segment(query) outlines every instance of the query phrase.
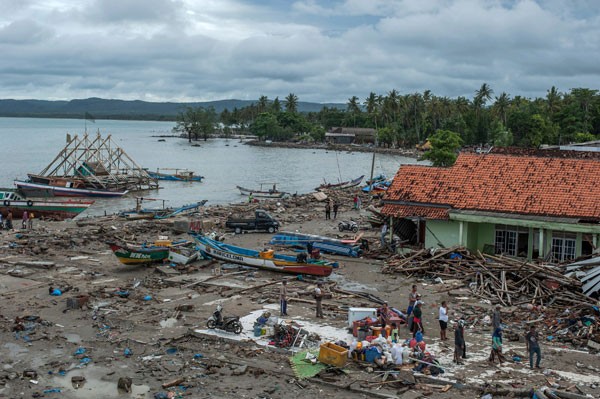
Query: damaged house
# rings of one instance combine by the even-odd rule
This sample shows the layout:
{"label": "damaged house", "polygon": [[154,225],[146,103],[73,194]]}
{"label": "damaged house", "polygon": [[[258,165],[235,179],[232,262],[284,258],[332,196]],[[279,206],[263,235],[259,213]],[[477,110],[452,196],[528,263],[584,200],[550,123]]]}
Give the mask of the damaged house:
{"label": "damaged house", "polygon": [[401,165],[384,199],[383,214],[390,218],[392,228],[405,242],[426,247],[449,247],[458,245],[483,252],[533,259],[541,258],[549,261],[560,262],[593,253],[597,247],[600,231],[600,157],[572,157],[567,150],[558,155],[517,155],[495,153],[483,154],[461,153],[452,167],[445,168],[417,165]]}

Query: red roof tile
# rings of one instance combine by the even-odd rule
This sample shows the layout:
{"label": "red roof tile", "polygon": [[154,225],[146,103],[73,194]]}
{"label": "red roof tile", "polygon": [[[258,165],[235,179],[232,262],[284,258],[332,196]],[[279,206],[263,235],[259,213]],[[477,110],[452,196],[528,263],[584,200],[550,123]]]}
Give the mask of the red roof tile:
{"label": "red roof tile", "polygon": [[401,166],[385,196],[384,201],[400,201],[408,204],[383,207],[391,213],[408,213],[407,206],[447,205],[455,209],[475,210],[549,216],[600,219],[600,160],[518,156],[491,154],[484,155],[461,153],[453,167],[441,168],[416,165],[407,165]]}
{"label": "red roof tile", "polygon": [[418,216],[430,219],[448,219],[448,208],[425,206],[397,205],[385,204],[381,212],[386,215],[401,218]]}

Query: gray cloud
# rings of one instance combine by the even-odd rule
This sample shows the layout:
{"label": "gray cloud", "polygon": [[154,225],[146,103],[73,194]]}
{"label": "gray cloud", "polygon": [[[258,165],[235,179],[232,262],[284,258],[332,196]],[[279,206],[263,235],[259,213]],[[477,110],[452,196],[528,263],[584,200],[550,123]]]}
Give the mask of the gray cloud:
{"label": "gray cloud", "polygon": [[600,52],[600,16],[594,1],[525,0],[437,1],[348,0],[335,2],[308,0],[294,2],[225,0],[196,2],[192,0],[70,1],[55,0],[31,1],[0,0],[0,8],[8,11],[0,15],[0,98],[72,99],[91,96],[156,101],[182,101],[232,98],[255,99],[264,94],[272,98],[294,92],[302,101],[343,102],[355,94],[363,100],[371,90],[382,95],[394,88],[404,94],[429,89],[436,95],[454,97],[460,95],[469,96],[485,81],[498,93],[505,91],[512,95],[543,96],[553,84],[563,91],[573,87],[598,88]]}

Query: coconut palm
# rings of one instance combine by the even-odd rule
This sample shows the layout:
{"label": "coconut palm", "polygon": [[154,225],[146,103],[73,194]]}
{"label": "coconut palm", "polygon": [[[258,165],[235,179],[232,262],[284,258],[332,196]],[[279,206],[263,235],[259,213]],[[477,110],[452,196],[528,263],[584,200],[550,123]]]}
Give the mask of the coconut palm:
{"label": "coconut palm", "polygon": [[298,102],[298,98],[295,94],[291,93],[289,93],[287,97],[286,95],[285,102],[285,110],[288,112],[292,113],[296,113],[297,112]]}
{"label": "coconut palm", "polygon": [[494,114],[498,116],[502,122],[503,126],[506,126],[507,120],[507,112],[510,105],[510,99],[507,93],[502,92],[500,96],[495,98],[495,102],[492,108],[494,112]]}

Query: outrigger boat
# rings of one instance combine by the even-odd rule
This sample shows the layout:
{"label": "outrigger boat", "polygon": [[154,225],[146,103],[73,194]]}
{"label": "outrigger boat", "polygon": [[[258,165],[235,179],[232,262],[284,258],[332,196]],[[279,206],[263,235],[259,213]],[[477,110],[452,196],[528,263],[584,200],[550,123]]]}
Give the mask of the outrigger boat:
{"label": "outrigger boat", "polygon": [[190,233],[197,243],[197,247],[201,252],[203,256],[213,258],[227,262],[268,270],[285,273],[311,275],[325,277],[330,275],[338,263],[322,260],[308,259],[305,253],[294,256],[275,254],[274,250],[259,251],[235,246],[221,242],[213,240],[201,234],[194,233]]}
{"label": "outrigger boat", "polygon": [[335,184],[325,183],[316,188],[316,190],[332,189],[333,190],[345,189],[357,186],[361,183],[365,175],[361,175],[361,176],[355,179],[348,181]]}
{"label": "outrigger boat", "polygon": [[193,243],[188,240],[184,240],[173,242],[166,240],[159,240],[150,245],[146,244],[139,245],[123,244],[112,242],[107,242],[113,252],[120,262],[127,265],[134,264],[145,264],[165,261],[169,256],[170,247],[189,246]]}
{"label": "outrigger boat", "polygon": [[317,249],[321,252],[354,257],[358,257],[362,254],[361,241],[362,234],[352,240],[343,240],[322,236],[290,232],[279,232],[274,235],[270,241],[270,245],[278,245],[299,248],[306,248],[310,245],[313,249]]}
{"label": "outrigger boat", "polygon": [[[241,195],[249,196],[251,193],[253,197],[258,198],[281,198],[288,193],[278,191],[276,187],[276,183],[263,183],[260,185],[260,189],[248,189],[240,186],[236,186],[237,189],[240,190]],[[265,185],[273,186],[268,190],[266,190],[262,187]]]}
{"label": "outrigger boat", "polygon": [[[15,180],[14,183],[17,187],[17,188],[28,196],[39,197],[101,197],[106,198],[121,197],[127,194],[129,190],[119,191],[114,191],[99,189],[86,188],[73,182],[66,181],[60,185],[47,184],[43,183],[38,183],[31,181],[25,181]],[[54,184],[60,184],[62,183],[54,182]],[[75,185],[79,187],[74,187]]]}

